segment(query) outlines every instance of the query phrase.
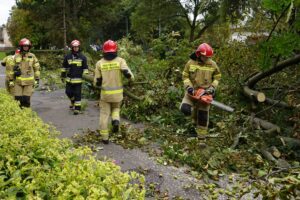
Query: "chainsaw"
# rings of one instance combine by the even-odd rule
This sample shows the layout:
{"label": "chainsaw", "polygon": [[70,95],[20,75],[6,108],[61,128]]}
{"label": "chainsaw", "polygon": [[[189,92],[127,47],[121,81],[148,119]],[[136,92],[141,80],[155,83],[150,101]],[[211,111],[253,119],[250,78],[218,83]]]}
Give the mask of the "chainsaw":
{"label": "chainsaw", "polygon": [[191,95],[189,96],[195,100],[208,105],[212,105],[217,107],[221,109],[229,112],[233,112],[234,110],[233,108],[222,103],[217,101],[213,100],[213,96],[212,95],[207,93],[205,89],[201,88],[200,88],[194,92],[194,95]]}

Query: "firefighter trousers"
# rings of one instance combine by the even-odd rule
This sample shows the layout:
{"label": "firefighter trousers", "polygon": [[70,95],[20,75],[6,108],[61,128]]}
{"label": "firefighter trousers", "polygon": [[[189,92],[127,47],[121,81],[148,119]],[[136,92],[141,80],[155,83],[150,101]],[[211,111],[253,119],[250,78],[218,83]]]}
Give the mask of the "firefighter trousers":
{"label": "firefighter trousers", "polygon": [[109,136],[109,124],[108,126],[109,119],[111,116],[111,121],[116,120],[120,121],[120,112],[121,102],[108,102],[100,100],[100,118],[99,122],[100,128],[100,133],[102,137],[103,140],[108,140]]}
{"label": "firefighter trousers", "polygon": [[209,119],[209,113],[210,105],[208,104],[201,103],[192,99],[187,93],[186,93],[184,97],[180,106],[180,110],[187,116],[192,116],[193,123],[196,125],[196,130],[198,137],[206,136],[208,127]]}
{"label": "firefighter trousers", "polygon": [[30,99],[33,93],[33,85],[23,85],[15,84],[14,89],[15,100],[19,101],[21,107],[30,107]]}
{"label": "firefighter trousers", "polygon": [[80,111],[81,109],[81,96],[82,84],[80,83],[75,83],[77,84],[67,82],[66,85],[66,90],[65,92],[69,99],[70,99],[72,108],[74,105],[75,107],[75,111]]}

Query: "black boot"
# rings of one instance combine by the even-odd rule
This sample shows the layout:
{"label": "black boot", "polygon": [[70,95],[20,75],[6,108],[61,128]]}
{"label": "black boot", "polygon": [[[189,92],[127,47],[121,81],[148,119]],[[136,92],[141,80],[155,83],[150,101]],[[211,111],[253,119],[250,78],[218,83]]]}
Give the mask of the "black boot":
{"label": "black boot", "polygon": [[117,133],[119,130],[119,120],[113,120],[112,123],[112,131],[113,133]]}
{"label": "black boot", "polygon": [[105,144],[109,144],[109,140],[102,140],[102,143]]}

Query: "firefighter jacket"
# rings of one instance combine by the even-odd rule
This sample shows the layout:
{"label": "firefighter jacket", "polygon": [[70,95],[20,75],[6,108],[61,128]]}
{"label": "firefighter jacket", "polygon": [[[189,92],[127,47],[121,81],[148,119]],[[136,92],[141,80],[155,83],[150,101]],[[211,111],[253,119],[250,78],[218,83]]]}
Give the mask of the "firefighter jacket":
{"label": "firefighter jacket", "polygon": [[195,89],[202,88],[206,89],[210,86],[213,86],[214,88],[218,88],[217,87],[221,78],[221,74],[219,69],[217,65],[213,60],[209,59],[204,63],[200,62],[196,60],[190,59],[186,64],[184,70],[182,74],[183,79],[185,88],[192,87]]}
{"label": "firefighter jacket", "polygon": [[123,97],[123,91],[122,72],[126,70],[130,73],[131,77],[130,79],[134,79],[134,77],[131,71],[127,65],[125,60],[123,58],[117,57],[112,60],[107,60],[103,58],[99,61],[96,64],[94,82],[95,86],[98,80],[96,79],[100,79],[102,80],[101,89],[101,100],[107,102],[118,102],[122,101]]}
{"label": "firefighter jacket", "polygon": [[18,54],[14,56],[15,65],[18,67],[21,72],[21,75],[16,77],[15,78],[16,84],[23,85],[21,86],[30,85],[34,85],[35,81],[36,80],[40,78],[40,65],[38,60],[34,54],[29,52],[24,53]]}
{"label": "firefighter jacket", "polygon": [[14,59],[14,55],[8,55],[10,56],[6,56],[2,61],[2,63],[5,63],[6,71],[6,80],[13,81],[14,77],[14,71],[13,69],[15,65]]}
{"label": "firefighter jacket", "polygon": [[79,53],[69,53],[71,54],[67,54],[64,59],[61,71],[62,71],[62,77],[65,78],[66,78],[66,82],[73,84],[80,84],[83,82],[82,77],[83,74],[87,74],[88,73],[88,69],[87,60],[85,56],[83,54]]}

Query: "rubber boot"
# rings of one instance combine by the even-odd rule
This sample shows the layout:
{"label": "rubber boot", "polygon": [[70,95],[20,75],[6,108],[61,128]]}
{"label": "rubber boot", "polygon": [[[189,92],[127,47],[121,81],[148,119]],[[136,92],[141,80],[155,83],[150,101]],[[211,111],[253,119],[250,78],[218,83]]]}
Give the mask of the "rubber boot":
{"label": "rubber boot", "polygon": [[74,111],[74,115],[78,115],[80,112],[80,111],[75,109]]}
{"label": "rubber boot", "polygon": [[69,108],[70,110],[74,110],[75,106],[74,105],[74,100],[71,100],[70,103]]}

